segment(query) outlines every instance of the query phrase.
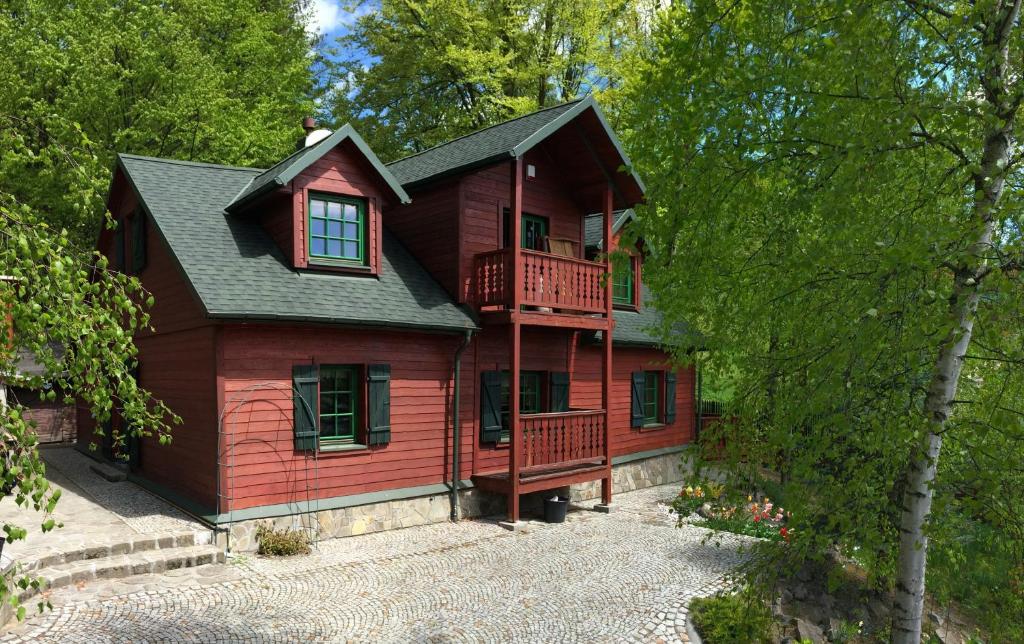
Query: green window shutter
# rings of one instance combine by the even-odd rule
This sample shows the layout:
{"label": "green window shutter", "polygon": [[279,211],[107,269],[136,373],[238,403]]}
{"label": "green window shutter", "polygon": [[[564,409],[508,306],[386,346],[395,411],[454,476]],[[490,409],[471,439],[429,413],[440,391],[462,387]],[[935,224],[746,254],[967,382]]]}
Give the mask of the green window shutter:
{"label": "green window shutter", "polygon": [[293,365],[293,384],[294,448],[299,451],[316,449],[318,433],[318,391],[319,369],[317,365]]}
{"label": "green window shutter", "polygon": [[674,423],[676,419],[676,385],[677,377],[674,372],[665,372],[665,405],[664,409],[665,423],[670,424]]}
{"label": "green window shutter", "polygon": [[631,427],[641,427],[644,425],[645,411],[645,373],[642,371],[632,372],[631,383],[631,388],[632,392],[631,399]]}
{"label": "green window shutter", "polygon": [[390,386],[391,372],[390,365],[384,364],[372,364],[367,367],[368,389],[368,432],[367,441],[369,445],[384,445],[390,443]]}
{"label": "green window shutter", "polygon": [[493,443],[500,441],[502,430],[502,415],[501,411],[502,391],[502,373],[498,371],[487,371],[481,373],[481,412],[480,429],[482,442]]}
{"label": "green window shutter", "polygon": [[141,273],[145,268],[147,261],[146,234],[146,217],[143,211],[139,210],[135,215],[133,219],[132,242],[132,273],[137,274]]}
{"label": "green window shutter", "polygon": [[550,386],[549,407],[551,412],[565,412],[569,410],[569,398],[570,378],[568,373],[564,372],[550,372],[549,377]]}
{"label": "green window shutter", "polygon": [[125,262],[125,232],[124,228],[126,224],[126,220],[122,219],[117,222],[117,227],[114,232],[113,264],[115,269],[122,272],[126,271]]}

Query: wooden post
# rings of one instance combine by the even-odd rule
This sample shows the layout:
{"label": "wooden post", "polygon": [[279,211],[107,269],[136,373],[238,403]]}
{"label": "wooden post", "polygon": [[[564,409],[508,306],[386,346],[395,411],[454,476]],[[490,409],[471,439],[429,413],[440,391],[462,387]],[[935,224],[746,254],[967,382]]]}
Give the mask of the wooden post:
{"label": "wooden post", "polygon": [[511,305],[509,389],[509,421],[510,439],[508,517],[509,521],[514,524],[519,521],[519,491],[520,487],[519,474],[521,463],[523,440],[519,409],[521,360],[521,332],[519,316],[523,294],[523,278],[524,270],[521,250],[522,222],[522,193],[523,179],[522,158],[518,157],[511,163],[510,234],[512,274],[511,279],[512,300]]}
{"label": "wooden post", "polygon": [[604,247],[606,251],[606,265],[607,277],[605,286],[606,316],[607,327],[604,332],[602,373],[603,377],[602,400],[604,411],[605,437],[604,445],[605,449],[606,476],[601,480],[602,502],[605,506],[610,505],[612,496],[611,416],[612,350],[612,336],[614,324],[613,315],[613,286],[611,252],[615,250],[612,243],[613,193],[610,181],[605,188],[603,204],[604,218]]}

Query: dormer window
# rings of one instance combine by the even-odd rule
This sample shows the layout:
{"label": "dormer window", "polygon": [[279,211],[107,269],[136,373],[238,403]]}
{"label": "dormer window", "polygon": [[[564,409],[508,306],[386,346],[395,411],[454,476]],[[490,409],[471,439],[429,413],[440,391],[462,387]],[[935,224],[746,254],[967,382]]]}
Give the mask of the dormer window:
{"label": "dormer window", "polygon": [[320,194],[311,194],[309,200],[309,252],[311,261],[329,263],[339,262],[349,264],[368,265],[366,201],[362,199]]}

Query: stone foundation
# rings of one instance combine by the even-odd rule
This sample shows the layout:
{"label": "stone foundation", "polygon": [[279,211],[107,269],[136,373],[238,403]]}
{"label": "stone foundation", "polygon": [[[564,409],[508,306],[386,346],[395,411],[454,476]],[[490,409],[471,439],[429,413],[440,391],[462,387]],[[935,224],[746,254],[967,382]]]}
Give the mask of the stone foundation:
{"label": "stone foundation", "polygon": [[[218,543],[236,552],[254,551],[257,545],[255,537],[257,525],[265,523],[277,529],[307,530],[318,535],[319,540],[446,522],[450,516],[450,496],[444,493],[319,511],[313,513],[295,514],[263,519],[249,519],[222,525],[218,532]],[[681,481],[690,467],[683,464],[681,453],[673,452],[613,465],[613,494]],[[502,515],[506,512],[506,501],[503,496],[485,493],[473,488],[459,491],[460,518]],[[572,486],[568,493],[573,501],[591,500],[600,496],[600,480]],[[525,495],[521,501],[521,512],[527,516],[541,512],[543,498],[549,491]],[[558,493],[565,494],[567,489],[563,488]]]}
{"label": "stone foundation", "polygon": [[[220,545],[228,545],[232,551],[255,551],[257,546],[255,535],[257,527],[261,522],[277,529],[312,530],[319,540],[359,535],[387,530],[447,522],[451,512],[450,497],[447,493],[318,511],[314,513],[296,514],[271,518],[246,520],[223,525],[218,538]],[[459,491],[460,519],[501,514],[505,512],[505,499],[472,488]],[[227,537],[229,531],[230,535],[229,544]]]}
{"label": "stone foundation", "polygon": [[[689,458],[684,464],[683,453],[675,452],[613,465],[612,477],[613,483],[613,495],[659,485],[682,481],[693,469]],[[601,481],[591,481],[571,486],[570,499],[574,502],[596,499],[600,497],[601,489]]]}

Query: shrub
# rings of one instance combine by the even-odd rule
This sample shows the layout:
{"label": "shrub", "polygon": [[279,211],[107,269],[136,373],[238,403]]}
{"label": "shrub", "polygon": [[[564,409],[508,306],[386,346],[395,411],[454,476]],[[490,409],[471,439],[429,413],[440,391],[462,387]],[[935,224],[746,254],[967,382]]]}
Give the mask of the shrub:
{"label": "shrub", "polygon": [[716,595],[711,597],[694,599],[690,604],[689,613],[692,623],[704,642],[712,644],[766,643],[771,641],[771,614],[765,603],[750,593]]}
{"label": "shrub", "polygon": [[299,554],[306,554],[310,553],[309,539],[303,531],[299,530],[282,529],[278,530],[266,524],[257,525],[256,536],[258,546],[257,553],[262,555],[281,556],[287,556]]}

